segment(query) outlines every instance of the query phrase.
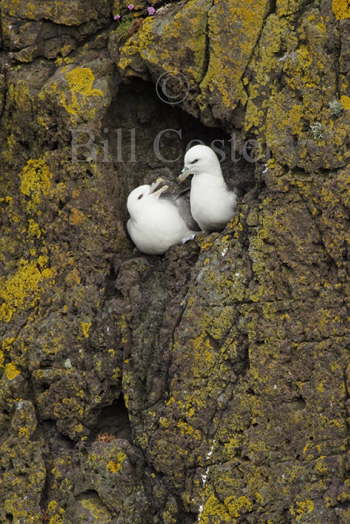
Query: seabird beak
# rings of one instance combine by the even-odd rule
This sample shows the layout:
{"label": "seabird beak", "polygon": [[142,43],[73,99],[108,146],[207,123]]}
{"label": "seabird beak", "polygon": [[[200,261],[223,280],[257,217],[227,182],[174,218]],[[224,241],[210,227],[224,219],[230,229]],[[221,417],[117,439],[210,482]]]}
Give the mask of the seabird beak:
{"label": "seabird beak", "polygon": [[[169,188],[169,186],[168,185],[164,185],[164,186],[160,188],[156,191],[154,192],[153,190],[152,195],[153,196],[154,196],[158,198],[160,197],[162,193],[166,192]],[[161,183],[164,181],[160,182]]]}
{"label": "seabird beak", "polygon": [[182,182],[191,174],[192,174],[190,168],[189,168],[185,166],[182,170],[178,178],[179,181]]}
{"label": "seabird beak", "polygon": [[155,182],[151,184],[150,191],[150,193],[154,193],[154,192],[159,186],[165,182],[163,178],[159,177]]}

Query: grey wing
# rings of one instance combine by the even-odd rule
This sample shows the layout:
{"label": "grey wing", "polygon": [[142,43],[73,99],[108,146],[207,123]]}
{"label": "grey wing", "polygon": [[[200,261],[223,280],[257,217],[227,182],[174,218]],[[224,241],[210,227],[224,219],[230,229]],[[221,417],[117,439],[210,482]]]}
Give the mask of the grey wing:
{"label": "grey wing", "polygon": [[201,230],[197,223],[193,218],[191,213],[190,202],[190,181],[188,186],[183,189],[179,190],[178,185],[170,181],[166,180],[166,183],[169,187],[165,193],[160,196],[161,199],[166,199],[171,201],[177,208],[181,216],[185,222],[188,228],[192,231],[199,231]]}
{"label": "grey wing", "polygon": [[192,216],[191,212],[190,201],[190,190],[186,189],[188,190],[181,191],[175,198],[174,202],[178,209],[180,213],[188,228],[193,231],[199,231],[201,230],[197,223]]}

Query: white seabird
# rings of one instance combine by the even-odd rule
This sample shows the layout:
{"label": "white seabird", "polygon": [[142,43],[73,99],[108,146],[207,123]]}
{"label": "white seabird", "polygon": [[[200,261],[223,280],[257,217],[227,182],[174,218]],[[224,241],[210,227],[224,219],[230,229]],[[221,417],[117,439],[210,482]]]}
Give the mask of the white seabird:
{"label": "white seabird", "polygon": [[127,223],[127,229],[130,236],[134,243],[140,251],[146,254],[159,255],[167,251],[173,245],[185,242],[195,237],[195,231],[198,227],[193,220],[189,209],[189,205],[181,195],[165,197],[162,197],[163,193],[168,191],[168,185],[163,185],[164,181],[159,178],[153,185],[142,185],[133,190],[129,195],[127,201],[127,207],[130,217]]}
{"label": "white seabird", "polygon": [[186,153],[184,159],[184,167],[178,180],[182,181],[192,174],[190,198],[191,214],[202,230],[206,232],[217,231],[223,229],[229,220],[233,217],[237,201],[237,195],[235,191],[229,189],[223,177],[220,163],[216,154],[210,147],[203,145],[197,145],[190,148]]}

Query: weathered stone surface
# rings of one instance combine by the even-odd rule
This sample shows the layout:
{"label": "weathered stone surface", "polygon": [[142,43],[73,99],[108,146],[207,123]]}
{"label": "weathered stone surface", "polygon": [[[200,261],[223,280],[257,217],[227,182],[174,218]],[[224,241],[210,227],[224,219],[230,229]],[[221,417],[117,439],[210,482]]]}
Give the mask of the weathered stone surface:
{"label": "weathered stone surface", "polygon": [[[319,522],[349,523],[349,426],[350,410],[349,235],[350,191],[349,150],[349,11],[344,0],[255,2],[196,0],[165,3],[138,1],[130,11],[126,1],[22,2],[1,2],[2,46],[0,58],[0,377],[0,522],[189,524]],[[230,148],[227,132],[235,131],[240,157],[229,176],[244,189],[236,215],[225,230],[173,248],[163,257],[146,257],[136,251],[125,233],[126,196],[137,185],[165,175],[174,180],[181,167],[184,149],[192,139],[225,140],[226,153]],[[255,140],[262,154],[253,161],[247,154],[247,138]],[[148,17],[146,7],[154,4],[157,13]]]}
{"label": "weathered stone surface", "polygon": [[199,98],[200,105],[206,108],[208,105],[214,121],[223,123],[230,128],[234,122],[235,108],[246,105],[247,97],[244,85],[244,75],[271,3],[267,0],[253,1],[241,1],[235,2],[214,0],[208,16],[208,68],[201,83],[201,94]]}
{"label": "weathered stone surface", "polygon": [[6,15],[17,17],[21,19],[36,20],[46,19],[58,24],[70,26],[76,25],[80,25],[91,20],[98,20],[99,16],[108,16],[110,12],[110,2],[107,0],[97,0],[93,2],[87,3],[82,0],[72,0],[68,3],[60,0],[49,0],[42,2],[39,0],[32,0],[29,2],[18,0],[13,1],[7,0],[2,1],[2,12]]}
{"label": "weathered stone surface", "polygon": [[159,95],[166,100],[175,101],[185,109],[208,125],[223,124],[231,130],[236,109],[246,103],[247,97],[242,81],[247,66],[269,8],[269,2],[265,0],[258,2],[238,2],[233,6],[231,2],[211,0],[191,0],[183,5],[179,3],[144,22],[139,31],[134,34],[121,49],[117,64],[123,75],[151,78],[157,83]]}
{"label": "weathered stone surface", "polygon": [[[337,31],[334,21],[324,9],[310,8],[301,15],[291,14],[289,19],[272,15],[268,18],[251,66],[255,79],[249,84],[250,100],[247,107],[246,129],[251,132],[254,128],[265,130],[266,142],[276,160],[291,167],[299,167],[309,172],[322,168],[327,169],[336,169],[347,164],[349,152],[347,133],[349,125],[349,114],[346,108],[346,98],[338,81],[337,60],[338,50],[334,35]],[[295,27],[296,15],[298,21]],[[269,78],[268,86],[265,82]]]}
{"label": "weathered stone surface", "polygon": [[[43,441],[35,436],[35,431],[37,427],[37,422],[33,403],[27,400],[20,400],[12,404],[11,423],[6,432],[2,431],[3,436],[0,448],[0,468],[1,472],[0,489],[0,517],[3,522],[7,522],[11,519],[16,522],[29,522],[40,523],[42,514],[40,503],[45,484],[46,474],[45,463],[43,459]],[[16,380],[15,372],[11,373],[7,366],[7,381]]]}
{"label": "weathered stone surface", "polygon": [[52,59],[58,56],[65,57],[90,36],[94,34],[99,30],[110,25],[112,21],[110,1],[102,0],[87,3],[81,0],[75,0],[68,2],[57,0],[50,0],[43,2],[39,0],[25,1],[17,1],[5,0],[2,5],[1,27],[4,45],[15,59],[21,62],[30,62],[39,57],[44,57]]}

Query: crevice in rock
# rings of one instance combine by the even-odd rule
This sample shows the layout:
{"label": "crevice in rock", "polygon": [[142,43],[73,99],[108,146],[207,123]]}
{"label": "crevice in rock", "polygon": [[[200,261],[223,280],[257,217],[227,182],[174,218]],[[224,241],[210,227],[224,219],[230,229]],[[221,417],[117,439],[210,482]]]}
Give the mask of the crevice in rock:
{"label": "crevice in rock", "polygon": [[350,375],[350,364],[348,364],[348,369],[344,371],[344,386],[346,398],[345,407],[346,405],[346,410],[344,414],[344,420],[347,433],[348,437],[346,443],[346,453],[349,453],[350,449],[350,393],[349,389]]}
{"label": "crevice in rock", "polygon": [[105,279],[105,300],[107,301],[112,298],[115,297],[118,292],[115,286],[115,282],[117,277],[117,269],[116,265],[113,260],[110,265],[110,269],[108,274]]}
{"label": "crevice in rock", "polygon": [[178,515],[178,522],[182,524],[194,524],[196,523],[199,515],[191,512],[180,511]]}
{"label": "crevice in rock", "polygon": [[241,80],[241,84],[246,94],[248,99],[250,98],[247,88],[242,81],[246,75],[249,68],[252,60],[256,51],[259,46],[260,40],[266,24],[266,22],[270,15],[276,13],[276,0],[270,0],[270,6],[267,10],[262,22],[261,27],[256,39],[254,46],[252,46],[251,52],[247,60],[246,65],[242,73],[240,80]]}
{"label": "crevice in rock", "polygon": [[277,4],[276,0],[270,0],[270,7],[269,14],[274,14],[276,11],[276,2]]}
{"label": "crevice in rock", "polygon": [[36,432],[37,435],[45,439],[46,445],[43,450],[43,456],[46,472],[45,482],[41,493],[40,502],[40,507],[44,516],[49,498],[49,491],[52,480],[50,471],[52,467],[52,458],[58,456],[68,454],[74,450],[75,446],[74,442],[68,437],[64,435],[57,430],[56,423],[54,420],[45,420],[40,423]]}
{"label": "crevice in rock", "polygon": [[8,80],[8,76],[7,67],[8,67],[4,60],[1,59],[1,62],[0,73],[3,77],[4,81],[2,97],[3,98],[2,103],[0,109],[0,123],[1,123],[3,115],[5,114],[5,110],[7,103]]}
{"label": "crevice in rock", "polygon": [[98,417],[97,422],[92,430],[90,438],[92,440],[104,437],[103,435],[122,439],[131,440],[132,437],[128,411],[126,407],[123,395],[120,395],[119,399],[115,401],[110,405],[102,408]]}
{"label": "crevice in rock", "polygon": [[338,34],[339,29],[338,29],[336,34],[337,36],[335,44],[335,63],[334,70],[336,78],[336,96],[338,101],[340,98],[341,90],[340,86],[341,82],[341,60],[342,48],[341,39],[339,33]]}
{"label": "crevice in rock", "polygon": [[205,78],[209,68],[210,56],[210,47],[209,26],[209,22],[210,12],[212,8],[214,5],[214,1],[212,0],[211,6],[210,7],[207,12],[206,26],[205,29],[205,45],[204,56],[203,67],[200,80],[199,79],[198,83],[200,86],[202,82]]}

